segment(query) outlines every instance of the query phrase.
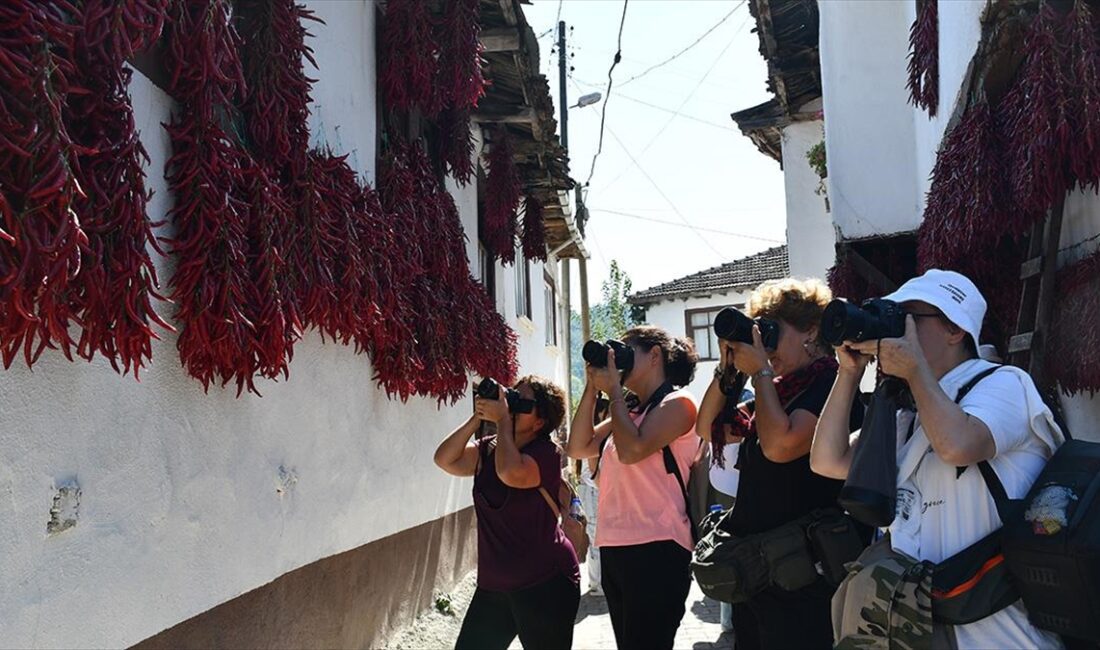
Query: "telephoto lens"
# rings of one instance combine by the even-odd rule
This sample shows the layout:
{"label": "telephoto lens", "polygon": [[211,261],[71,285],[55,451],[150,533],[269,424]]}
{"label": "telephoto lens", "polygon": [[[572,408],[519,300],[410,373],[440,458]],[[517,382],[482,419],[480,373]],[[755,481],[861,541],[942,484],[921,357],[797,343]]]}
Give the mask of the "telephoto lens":
{"label": "telephoto lens", "polygon": [[[504,397],[508,405],[509,412],[514,414],[525,413],[533,413],[535,405],[534,400],[525,399],[515,390],[511,388],[504,388]],[[482,380],[475,389],[475,394],[484,399],[498,399],[500,392],[500,384],[491,377],[487,377]]]}
{"label": "telephoto lens", "polygon": [[765,349],[775,350],[778,344],[779,332],[778,322],[763,317],[753,320],[737,309],[732,307],[725,307],[716,315],[713,326],[715,334],[719,339],[753,345],[752,328],[754,324],[760,328],[762,341]]}
{"label": "telephoto lens", "polygon": [[615,353],[616,368],[620,371],[625,373],[633,369],[634,361],[634,353],[633,348],[619,340],[609,340],[605,343],[593,340],[586,342],[582,349],[582,357],[586,362],[594,367],[603,368],[608,365],[608,352],[613,349]]}
{"label": "telephoto lens", "polygon": [[823,312],[821,328],[822,337],[829,345],[838,346],[845,341],[861,342],[886,338],[899,338],[905,335],[905,313],[899,304],[892,301],[879,298],[868,300],[858,307],[842,299],[836,299],[830,302]]}

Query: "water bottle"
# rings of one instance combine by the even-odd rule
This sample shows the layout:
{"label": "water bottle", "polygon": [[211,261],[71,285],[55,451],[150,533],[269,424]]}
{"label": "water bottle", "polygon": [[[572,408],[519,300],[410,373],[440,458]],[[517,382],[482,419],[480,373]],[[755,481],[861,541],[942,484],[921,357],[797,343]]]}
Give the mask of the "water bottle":
{"label": "water bottle", "polygon": [[569,516],[580,523],[585,516],[585,515],[581,501],[578,497],[573,497],[571,501]]}

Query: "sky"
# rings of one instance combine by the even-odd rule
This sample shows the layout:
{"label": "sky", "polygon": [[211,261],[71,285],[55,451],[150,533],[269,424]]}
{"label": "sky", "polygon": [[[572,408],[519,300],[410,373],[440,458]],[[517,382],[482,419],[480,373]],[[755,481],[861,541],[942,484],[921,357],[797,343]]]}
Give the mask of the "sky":
{"label": "sky", "polygon": [[[730,118],[730,113],[770,100],[766,85],[767,72],[747,4],[741,0],[629,0],[622,35],[622,59],[613,72],[614,84],[608,101],[606,87],[623,13],[624,0],[535,0],[523,10],[539,39],[541,70],[549,80],[556,108],[560,107],[556,46],[558,13],[567,26],[567,50],[572,68],[566,94],[572,106],[580,95],[600,91],[607,102],[602,151],[592,166],[599,144],[602,103],[570,110],[568,129],[571,174],[580,184],[592,178],[586,189],[590,217],[586,234],[591,302],[596,303],[611,260],[616,260],[629,276],[636,291],[761,251],[785,240],[785,204],[782,172],[777,162],[761,154]],[[634,80],[630,79],[684,49],[717,24],[714,31],[680,57]],[[578,309],[579,274],[574,263],[574,309]]]}

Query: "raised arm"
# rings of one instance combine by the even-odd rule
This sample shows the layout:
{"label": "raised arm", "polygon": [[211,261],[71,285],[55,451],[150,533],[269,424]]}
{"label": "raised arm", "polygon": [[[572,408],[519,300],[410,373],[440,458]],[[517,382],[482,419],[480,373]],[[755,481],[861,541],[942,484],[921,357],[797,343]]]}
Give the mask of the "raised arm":
{"label": "raised arm", "polygon": [[569,458],[580,460],[598,457],[601,442],[610,434],[611,426],[611,419],[606,420],[598,425],[593,424],[597,396],[598,392],[591,380],[591,368],[586,373],[588,377],[580,400],[571,423],[569,436],[564,451]]}
{"label": "raised arm", "polygon": [[817,424],[810,452],[811,469],[815,473],[832,479],[847,479],[854,448],[850,443],[849,427],[852,405],[869,358],[844,346],[836,347],[840,369]]}
{"label": "raised arm", "polygon": [[481,421],[475,414],[446,437],[437,448],[434,455],[434,462],[442,470],[452,475],[463,477],[473,476],[476,472],[478,451],[475,444],[469,441],[478,429]]}

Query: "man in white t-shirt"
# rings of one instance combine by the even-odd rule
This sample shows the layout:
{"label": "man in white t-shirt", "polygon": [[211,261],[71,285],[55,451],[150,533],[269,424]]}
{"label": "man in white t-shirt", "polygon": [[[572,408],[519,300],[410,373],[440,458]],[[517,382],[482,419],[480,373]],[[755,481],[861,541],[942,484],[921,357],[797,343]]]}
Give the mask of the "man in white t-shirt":
{"label": "man in white t-shirt", "polygon": [[[876,356],[884,373],[905,380],[914,398],[917,413],[898,412],[898,487],[896,516],[889,529],[891,548],[913,558],[938,564],[1002,526],[993,498],[976,465],[988,460],[1011,499],[1023,497],[1063,438],[1029,376],[1019,369],[1004,366],[978,382],[959,404],[954,403],[961,387],[994,364],[978,358],[977,343],[987,303],[970,280],[955,272],[931,270],[884,298],[901,304],[907,313],[905,337],[846,344],[838,350],[841,370],[819,421],[811,455],[813,471],[834,478],[847,478],[855,442],[848,435],[848,411],[868,361]],[[972,624],[953,626],[958,648],[1061,648],[1061,639],[1030,624],[1022,601]]]}

